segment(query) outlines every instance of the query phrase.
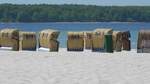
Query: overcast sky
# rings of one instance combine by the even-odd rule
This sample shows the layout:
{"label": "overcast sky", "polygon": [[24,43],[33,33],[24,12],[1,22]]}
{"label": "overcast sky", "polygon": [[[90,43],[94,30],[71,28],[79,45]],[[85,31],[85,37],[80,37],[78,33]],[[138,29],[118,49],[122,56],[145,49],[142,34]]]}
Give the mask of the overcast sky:
{"label": "overcast sky", "polygon": [[0,0],[0,3],[6,3],[21,4],[43,4],[41,3],[50,4],[79,4],[94,5],[124,5],[122,6],[127,5],[138,5],[143,6],[141,5],[145,6],[144,5],[150,6],[150,0]]}

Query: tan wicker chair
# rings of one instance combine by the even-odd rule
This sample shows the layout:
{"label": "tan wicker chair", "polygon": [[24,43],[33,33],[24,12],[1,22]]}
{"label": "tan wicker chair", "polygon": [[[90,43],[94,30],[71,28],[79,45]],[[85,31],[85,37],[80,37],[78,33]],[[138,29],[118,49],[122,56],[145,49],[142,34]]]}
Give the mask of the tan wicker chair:
{"label": "tan wicker chair", "polygon": [[122,33],[122,44],[123,50],[125,50],[130,51],[131,49],[131,43],[130,38],[131,36],[129,31],[125,31],[123,32]]}
{"label": "tan wicker chair", "polygon": [[36,38],[36,33],[34,32],[19,32],[19,50],[36,50],[37,41]]}
{"label": "tan wicker chair", "polygon": [[141,30],[140,32],[139,30],[138,37],[137,48],[137,52],[140,53],[150,53],[150,30]]}
{"label": "tan wicker chair", "polygon": [[0,43],[1,47],[12,47],[12,50],[17,51],[19,50],[19,30],[15,29],[11,29],[5,28],[7,29],[2,29],[0,32]]}
{"label": "tan wicker chair", "polygon": [[68,32],[68,36],[67,45],[67,50],[70,51],[83,51],[84,49],[84,32]]}
{"label": "tan wicker chair", "polygon": [[103,53],[104,49],[104,36],[107,34],[112,34],[113,32],[113,30],[111,29],[105,29],[101,28],[100,30],[100,28],[95,30],[94,31],[92,34],[92,51],[95,51],[93,52],[98,51],[102,51]]}
{"label": "tan wicker chair", "polygon": [[113,31],[113,49],[116,51],[121,51],[122,49],[122,32],[120,31]]}
{"label": "tan wicker chair", "polygon": [[60,32],[56,30],[48,29],[44,29],[46,30],[42,30],[39,34],[39,47],[49,48],[51,53],[53,51],[58,51],[59,46],[59,42],[57,40]]}

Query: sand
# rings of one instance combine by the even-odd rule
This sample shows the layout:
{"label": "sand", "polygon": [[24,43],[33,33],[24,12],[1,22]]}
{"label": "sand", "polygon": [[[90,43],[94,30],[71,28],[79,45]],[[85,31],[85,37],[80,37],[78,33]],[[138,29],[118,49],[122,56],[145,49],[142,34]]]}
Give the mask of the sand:
{"label": "sand", "polygon": [[66,49],[59,49],[61,50],[57,53],[58,52],[51,53],[53,52],[39,51],[21,51],[17,52],[5,50],[0,50],[0,84],[149,84],[150,82],[150,54],[137,54],[135,50],[133,50],[130,52],[117,52],[112,54],[100,53],[95,53],[90,51],[78,52],[67,52]]}

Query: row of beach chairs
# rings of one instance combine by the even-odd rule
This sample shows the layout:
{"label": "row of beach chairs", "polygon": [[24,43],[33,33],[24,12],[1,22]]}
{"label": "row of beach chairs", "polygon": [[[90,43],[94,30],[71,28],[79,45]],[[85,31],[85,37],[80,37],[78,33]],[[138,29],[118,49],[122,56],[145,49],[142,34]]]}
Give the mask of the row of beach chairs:
{"label": "row of beach chairs", "polygon": [[68,32],[67,49],[69,51],[82,51],[85,49],[83,48],[91,50],[94,52],[106,52],[111,53],[115,51],[119,52],[123,50],[130,51],[131,49],[131,45],[130,38],[131,36],[129,31],[123,31],[125,32],[118,31],[114,31],[111,29],[104,29],[100,28],[93,31],[81,32]]}
{"label": "row of beach chairs", "polygon": [[49,51],[58,51],[59,43],[57,40],[58,37],[60,32],[55,30],[50,29],[46,29],[39,32],[39,37],[37,40],[37,36],[35,32],[30,32],[20,31],[16,29],[3,29],[1,30],[0,31],[0,47],[12,47],[12,50],[16,51],[23,50],[35,50],[37,49],[37,42],[39,42],[39,47],[38,45],[39,49],[40,47],[49,48]]}
{"label": "row of beach chairs", "polygon": [[[68,32],[67,46],[67,50],[70,51],[83,51],[85,48],[94,52],[107,52],[111,53],[115,51],[119,52],[123,50],[130,51],[131,49],[131,45],[130,38],[131,36],[129,31],[113,31],[113,29],[105,29],[99,28],[92,31],[76,32]],[[60,33],[59,31],[50,29],[45,29],[39,32],[40,33],[32,32],[20,31],[17,29],[5,28],[7,29],[1,29],[0,32],[0,47],[12,47],[12,50],[16,51],[23,50],[35,50],[42,47],[44,48],[48,48],[50,52],[57,52],[59,49],[59,41],[57,40]]]}
{"label": "row of beach chairs", "polygon": [[[92,50],[90,51],[97,52],[107,52],[111,53],[115,51],[119,52],[123,50],[130,51],[131,49],[131,43],[130,38],[131,36],[129,31],[114,31],[111,29],[105,29],[99,28],[92,31],[76,32],[68,32],[67,46],[67,50],[70,51],[82,51],[85,49]],[[57,40],[60,33],[59,31],[50,29],[45,29],[39,32],[37,37],[37,33],[36,32],[32,32],[20,31],[17,29],[5,28],[7,29],[1,29],[0,32],[0,47],[12,47],[12,50],[16,51],[23,50],[35,50],[42,47],[44,48],[48,48],[50,52],[57,52],[59,49],[59,41]],[[141,30],[138,35],[137,50],[138,53],[150,53],[150,30]],[[37,45],[38,43],[38,47]]]}

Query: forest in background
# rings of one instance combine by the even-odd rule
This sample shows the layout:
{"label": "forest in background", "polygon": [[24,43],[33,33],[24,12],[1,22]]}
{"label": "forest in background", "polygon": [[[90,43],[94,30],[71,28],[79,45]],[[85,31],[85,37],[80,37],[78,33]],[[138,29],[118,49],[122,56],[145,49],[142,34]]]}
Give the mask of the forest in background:
{"label": "forest in background", "polygon": [[0,4],[0,22],[109,22],[113,21],[124,22],[150,22],[150,6],[103,6],[85,5],[48,5],[44,4],[36,5],[24,5],[6,4]]}

